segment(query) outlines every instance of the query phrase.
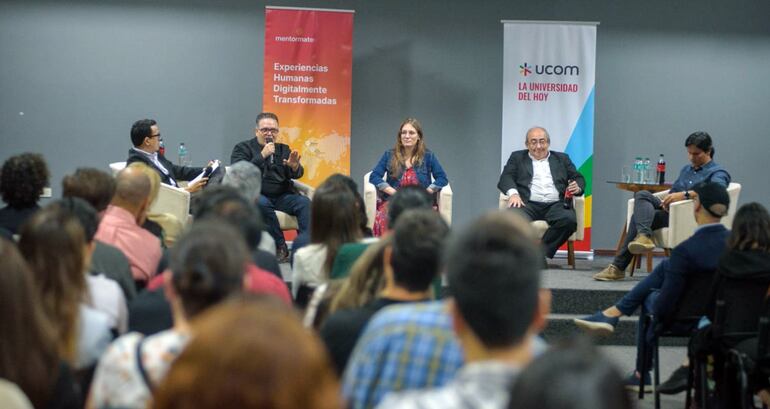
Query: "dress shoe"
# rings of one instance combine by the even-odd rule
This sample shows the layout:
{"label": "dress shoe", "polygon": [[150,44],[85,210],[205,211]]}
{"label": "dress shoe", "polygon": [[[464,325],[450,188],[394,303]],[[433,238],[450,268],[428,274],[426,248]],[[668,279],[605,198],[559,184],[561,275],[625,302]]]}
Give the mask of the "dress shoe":
{"label": "dress shoe", "polygon": [[655,248],[655,244],[649,236],[641,234],[638,234],[628,245],[628,249],[630,253],[636,255],[645,253],[651,251]]}
{"label": "dress shoe", "polygon": [[277,247],[276,252],[276,257],[278,262],[281,263],[285,263],[289,262],[289,252],[288,248],[285,243],[284,245],[280,246]]}
{"label": "dress shoe", "polygon": [[688,380],[689,368],[685,366],[679,366],[666,381],[659,385],[658,390],[661,394],[667,394],[671,395],[680,393],[686,390]]}
{"label": "dress shoe", "polygon": [[610,265],[593,276],[593,279],[600,281],[611,281],[622,280],[625,276],[625,272],[613,264]]}

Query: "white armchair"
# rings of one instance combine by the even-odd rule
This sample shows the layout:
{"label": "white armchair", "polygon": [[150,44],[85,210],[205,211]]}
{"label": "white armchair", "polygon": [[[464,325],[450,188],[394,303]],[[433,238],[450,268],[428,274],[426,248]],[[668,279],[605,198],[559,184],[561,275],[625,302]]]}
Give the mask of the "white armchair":
{"label": "white armchair", "polygon": [[[568,263],[573,269],[576,267],[575,258],[574,241],[584,239],[585,223],[585,196],[573,196],[573,207],[576,213],[577,229],[567,240]],[[540,220],[530,222],[537,238],[542,238],[548,228],[547,222]],[[509,197],[507,195],[500,193],[498,205],[499,209],[507,209]]]}
{"label": "white armchair", "polygon": [[[275,213],[282,231],[291,230],[298,230],[298,225],[297,218],[281,211],[276,210]],[[298,191],[302,195],[306,196],[312,201],[315,190],[314,188],[297,180],[293,180],[294,186]]]}
{"label": "white armchair", "polygon": [[[190,217],[190,193],[183,189],[161,183],[156,200],[151,204],[148,214],[170,214],[178,220],[184,225],[188,224]],[[109,166],[114,176],[126,166],[126,162],[112,162]]]}
{"label": "white armchair", "polygon": [[[653,240],[656,246],[663,249],[667,257],[670,253],[670,250],[691,236],[697,227],[697,224],[693,215],[694,209],[694,205],[692,200],[685,200],[673,203],[669,206],[669,222],[668,227],[661,228],[653,231]],[[730,183],[727,189],[730,199],[730,205],[728,213],[720,222],[729,229],[731,228],[733,219],[738,207],[737,205],[741,189],[741,185],[737,183]],[[634,198],[628,199],[627,210],[626,231],[628,231],[634,207]],[[634,256],[631,265],[631,274],[641,261],[640,257]],[[647,252],[647,270],[650,271],[652,267],[652,252]],[[669,190],[654,193],[655,197],[664,198],[669,192]]]}
{"label": "white armchair", "polygon": [[[365,204],[367,219],[367,226],[371,229],[373,226],[374,220],[376,213],[376,209],[377,191],[376,186],[370,183],[369,179],[371,172],[365,174],[363,179],[364,193],[363,199]],[[452,215],[452,200],[453,192],[450,184],[449,184],[441,189],[438,198],[438,207],[439,213],[451,227]]]}

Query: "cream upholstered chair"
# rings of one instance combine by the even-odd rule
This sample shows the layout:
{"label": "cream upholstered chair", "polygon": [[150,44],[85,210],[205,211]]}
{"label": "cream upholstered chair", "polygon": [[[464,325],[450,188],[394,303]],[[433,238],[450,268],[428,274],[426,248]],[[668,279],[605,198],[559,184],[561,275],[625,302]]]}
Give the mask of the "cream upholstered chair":
{"label": "cream upholstered chair", "polygon": [[[657,247],[664,249],[666,256],[670,255],[670,250],[691,236],[697,227],[697,224],[693,215],[694,209],[694,204],[692,200],[685,200],[673,203],[669,206],[669,226],[653,231],[653,241]],[[733,219],[738,207],[737,205],[741,189],[741,185],[737,183],[730,183],[727,189],[730,199],[730,206],[727,215],[721,219],[721,223],[730,230]],[[627,210],[626,231],[628,231],[634,207],[634,199],[630,198],[627,204]],[[630,265],[630,271],[633,272],[642,259],[635,255]],[[647,267],[648,273],[652,268],[652,252],[647,252]],[[669,192],[669,190],[654,193],[655,197],[664,198]]]}
{"label": "cream upholstered chair", "polygon": [[[573,207],[576,213],[577,229],[568,239],[567,244],[568,250],[568,265],[572,266],[573,270],[576,266],[575,259],[574,241],[584,239],[585,223],[585,198],[582,194],[581,196],[573,196]],[[548,228],[547,222],[543,220],[532,221],[531,224],[535,232],[536,237],[542,238]],[[500,209],[504,209],[508,207],[508,202],[509,198],[507,195],[500,193],[498,206]]]}
{"label": "cream upholstered chair", "polygon": [[[175,187],[161,183],[157,198],[150,208],[148,213],[153,214],[162,214],[166,213],[171,215],[185,225],[190,221],[190,193],[181,188]],[[112,162],[109,166],[114,176],[126,166],[126,162]]]}
{"label": "cream upholstered chair", "polygon": [[[367,219],[367,227],[372,229],[376,213],[376,209],[377,191],[376,186],[370,183],[369,179],[371,172],[365,174],[363,179],[364,193],[363,199],[365,204]],[[440,190],[438,201],[438,207],[439,213],[451,227],[452,215],[452,200],[453,192],[450,184],[447,185]]]}
{"label": "cream upholstered chair", "polygon": [[[276,210],[275,213],[282,231],[291,230],[298,230],[298,225],[297,218],[281,211]],[[292,180],[294,186],[300,194],[308,197],[312,201],[315,190],[314,188],[296,180]]]}

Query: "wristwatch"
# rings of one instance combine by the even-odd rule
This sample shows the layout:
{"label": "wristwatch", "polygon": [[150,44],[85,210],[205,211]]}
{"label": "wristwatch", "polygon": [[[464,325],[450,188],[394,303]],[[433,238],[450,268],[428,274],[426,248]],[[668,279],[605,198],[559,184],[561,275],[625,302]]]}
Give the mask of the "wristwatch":
{"label": "wristwatch", "polygon": [[690,194],[688,190],[685,190],[684,195],[685,200],[689,200],[691,198]]}

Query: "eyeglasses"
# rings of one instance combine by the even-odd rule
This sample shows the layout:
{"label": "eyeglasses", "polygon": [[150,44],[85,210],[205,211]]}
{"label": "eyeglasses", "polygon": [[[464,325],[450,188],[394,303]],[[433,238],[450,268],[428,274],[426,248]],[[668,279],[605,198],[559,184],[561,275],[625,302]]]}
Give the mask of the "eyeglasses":
{"label": "eyeglasses", "polygon": [[157,134],[151,135],[147,138],[153,139],[151,138],[157,138],[155,137],[160,138],[161,136],[161,134],[159,133]]}
{"label": "eyeglasses", "polygon": [[279,131],[279,129],[275,128],[260,128],[259,131],[264,134],[277,134]]}
{"label": "eyeglasses", "polygon": [[546,139],[533,140],[535,139],[531,140],[529,140],[528,143],[531,146],[535,146],[540,145],[544,146],[548,145],[549,141]]}
{"label": "eyeglasses", "polygon": [[400,133],[400,135],[418,135],[418,132],[411,130],[402,130]]}

